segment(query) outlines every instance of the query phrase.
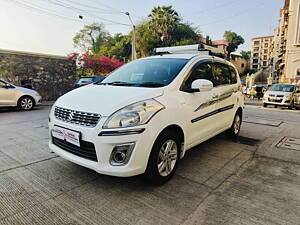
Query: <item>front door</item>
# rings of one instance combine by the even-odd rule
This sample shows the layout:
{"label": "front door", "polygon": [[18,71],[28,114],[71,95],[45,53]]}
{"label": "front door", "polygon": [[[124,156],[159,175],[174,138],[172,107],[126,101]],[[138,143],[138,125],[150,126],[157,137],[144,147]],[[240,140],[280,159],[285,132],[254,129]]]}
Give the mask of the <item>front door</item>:
{"label": "front door", "polygon": [[7,83],[1,80],[0,81],[0,106],[11,106],[15,105],[14,99],[15,95],[15,91],[14,88],[7,88]]}
{"label": "front door", "polygon": [[[214,87],[211,91],[201,92],[196,92],[190,93],[182,91],[184,102],[185,109],[187,113],[186,116],[188,129],[187,138],[187,144],[189,148],[198,144],[205,139],[213,135],[216,131],[216,124],[217,124],[215,115],[216,105],[216,97],[214,93]],[[188,76],[183,85],[184,89],[188,90],[190,88],[193,81],[199,79],[206,79],[212,81],[212,63],[208,61],[207,62],[197,63],[193,68],[191,72]]]}

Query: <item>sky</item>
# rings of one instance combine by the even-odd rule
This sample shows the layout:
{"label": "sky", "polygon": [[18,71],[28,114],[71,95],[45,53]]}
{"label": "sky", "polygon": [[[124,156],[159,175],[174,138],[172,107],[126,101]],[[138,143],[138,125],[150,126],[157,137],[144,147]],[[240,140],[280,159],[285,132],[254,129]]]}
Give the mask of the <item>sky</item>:
{"label": "sky", "polygon": [[[107,1],[103,0],[0,0],[0,27],[1,31],[0,36],[0,49],[16,50],[57,55],[65,55],[78,50],[73,47],[72,37],[86,24],[94,22],[105,23],[105,29],[112,34],[120,32],[126,34],[131,30],[129,18],[123,12],[129,12],[135,25],[146,19],[154,6],[171,5],[180,15],[184,22],[188,22],[199,29],[204,36],[209,35],[214,40],[222,39],[225,30],[230,30],[236,32],[245,39],[245,43],[238,50],[250,50],[250,42],[251,38],[258,36],[272,35],[279,22],[279,10],[284,5],[284,0],[111,0]],[[79,20],[79,15],[84,18]]]}

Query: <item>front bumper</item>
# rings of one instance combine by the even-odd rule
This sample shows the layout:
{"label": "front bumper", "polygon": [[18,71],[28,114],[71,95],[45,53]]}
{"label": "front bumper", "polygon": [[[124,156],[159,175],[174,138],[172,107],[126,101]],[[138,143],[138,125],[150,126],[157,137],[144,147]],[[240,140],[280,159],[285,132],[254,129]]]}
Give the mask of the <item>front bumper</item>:
{"label": "front bumper", "polygon": [[[102,127],[107,118],[101,118],[97,126],[93,128],[88,128],[66,123],[57,119],[52,117],[49,126],[49,135],[50,133],[49,147],[53,152],[66,159],[80,165],[91,169],[102,174],[122,177],[126,177],[138,175],[144,173],[146,169],[149,156],[156,137],[156,133],[151,126],[144,127],[145,128],[144,132],[138,134],[134,134],[115,136],[97,136],[103,130]],[[90,142],[94,144],[97,157],[97,161],[94,161],[87,159],[81,157],[64,150],[53,143],[51,132],[51,130],[55,124],[56,125],[77,131],[81,133],[81,139],[84,141]],[[126,144],[129,143],[136,143],[130,158],[126,165],[118,166],[114,166],[110,164],[110,158],[113,148],[117,145]]]}
{"label": "front bumper", "polygon": [[42,97],[40,95],[37,95],[33,96],[35,101],[35,105],[41,105],[42,103]]}
{"label": "front bumper", "polygon": [[266,104],[272,105],[285,106],[289,106],[291,105],[291,101],[290,99],[282,98],[273,98],[267,97],[269,98],[264,97],[266,98],[263,98],[263,103]]}

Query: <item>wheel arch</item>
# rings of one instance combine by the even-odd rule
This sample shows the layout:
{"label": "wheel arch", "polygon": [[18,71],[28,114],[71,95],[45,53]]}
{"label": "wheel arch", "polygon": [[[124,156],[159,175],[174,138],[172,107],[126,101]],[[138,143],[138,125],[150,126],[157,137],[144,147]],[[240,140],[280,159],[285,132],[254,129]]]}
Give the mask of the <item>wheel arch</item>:
{"label": "wheel arch", "polygon": [[162,129],[157,136],[156,140],[164,131],[169,130],[175,131],[178,135],[180,139],[182,145],[181,148],[181,157],[183,157],[184,153],[184,145],[186,141],[184,140],[186,140],[186,136],[182,127],[177,124],[173,124],[169,125]]}
{"label": "wheel arch", "polygon": [[17,102],[18,107],[20,104],[20,102],[23,98],[28,97],[32,99],[33,101],[34,107],[36,105],[36,101],[35,100],[31,95],[26,94],[21,96],[20,96]]}

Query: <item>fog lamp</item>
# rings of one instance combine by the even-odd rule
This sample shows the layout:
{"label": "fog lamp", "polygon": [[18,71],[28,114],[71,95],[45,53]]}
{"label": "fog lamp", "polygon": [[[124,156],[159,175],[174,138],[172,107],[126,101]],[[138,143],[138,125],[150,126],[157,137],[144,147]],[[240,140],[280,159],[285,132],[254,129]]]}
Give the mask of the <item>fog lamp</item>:
{"label": "fog lamp", "polygon": [[127,144],[116,145],[113,149],[110,158],[110,164],[114,166],[119,166],[126,165],[128,162],[130,158],[135,145],[135,143],[125,143]]}

